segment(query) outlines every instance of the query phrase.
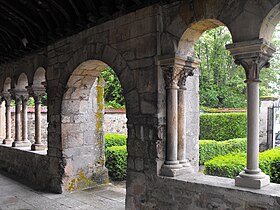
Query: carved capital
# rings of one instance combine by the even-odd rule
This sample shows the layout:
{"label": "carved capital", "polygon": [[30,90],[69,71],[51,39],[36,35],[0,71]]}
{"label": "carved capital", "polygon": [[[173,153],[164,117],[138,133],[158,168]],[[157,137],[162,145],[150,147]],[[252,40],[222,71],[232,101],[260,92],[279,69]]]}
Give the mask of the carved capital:
{"label": "carved capital", "polygon": [[180,73],[180,69],[179,69],[174,66],[164,66],[163,68],[162,66],[164,78],[166,84],[166,88],[178,88],[178,86],[177,85]]}
{"label": "carved capital", "polygon": [[6,104],[6,106],[10,106],[12,98],[11,94],[7,91],[3,91],[1,95],[2,100],[4,100]]}
{"label": "carved capital", "polygon": [[46,95],[46,91],[45,87],[34,87],[28,86],[27,89],[30,95],[34,98],[36,104],[37,103],[41,103],[41,101],[42,97]]}
{"label": "carved capital", "polygon": [[247,81],[259,81],[259,77],[260,71],[263,67],[269,67],[269,61],[276,49],[275,48],[272,44],[268,42],[263,39],[260,39],[256,40],[236,43],[229,45],[226,46],[233,56],[235,60],[235,64],[242,65],[246,73],[246,77]]}
{"label": "carved capital", "polygon": [[199,60],[195,58],[191,57],[187,57],[185,63],[185,65],[182,70],[179,78],[178,85],[181,89],[185,89],[186,83],[187,78],[194,75],[194,70],[198,67],[199,63]]}
{"label": "carved capital", "polygon": [[180,84],[185,84],[186,80],[187,77],[193,74],[193,70],[197,67],[198,61],[197,59],[190,57],[183,58],[179,57],[173,57],[169,58],[161,59],[159,63],[160,64],[163,71],[163,73],[166,85],[166,88],[178,88],[178,84],[180,87]]}

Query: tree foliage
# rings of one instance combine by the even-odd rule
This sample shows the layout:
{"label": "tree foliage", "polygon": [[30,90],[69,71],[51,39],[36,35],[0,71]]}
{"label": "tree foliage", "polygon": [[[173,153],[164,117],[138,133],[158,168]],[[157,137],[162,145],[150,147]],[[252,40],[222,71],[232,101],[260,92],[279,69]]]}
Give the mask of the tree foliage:
{"label": "tree foliage", "polygon": [[200,105],[210,107],[235,107],[233,108],[245,107],[245,86],[244,82],[245,76],[243,69],[235,64],[233,59],[228,50],[226,50],[225,45],[231,43],[231,36],[229,31],[224,27],[219,27],[214,29],[206,31],[195,45],[195,49],[198,57],[201,61],[200,66],[201,75],[200,80]]}
{"label": "tree foliage", "polygon": [[112,68],[108,67],[106,69],[102,71],[100,76],[105,80],[104,96],[105,102],[105,106],[111,108],[120,108],[124,107],[125,101],[124,102],[123,89],[116,75]]}
{"label": "tree foliage", "polygon": [[[225,45],[232,42],[231,36],[229,30],[225,27],[221,26],[211,30],[205,31],[195,46],[196,54],[201,61],[200,66],[201,75],[200,80],[200,105],[215,108],[241,108],[246,106],[246,84],[244,83],[245,77],[244,67],[235,65],[233,58],[228,50],[226,50]],[[279,74],[280,66],[280,54],[276,53],[272,59],[271,64],[271,68],[266,69],[262,69],[260,76],[261,83],[260,88],[260,95],[263,96],[279,94],[280,82]],[[273,42],[277,47],[280,51],[280,27],[277,27]]]}

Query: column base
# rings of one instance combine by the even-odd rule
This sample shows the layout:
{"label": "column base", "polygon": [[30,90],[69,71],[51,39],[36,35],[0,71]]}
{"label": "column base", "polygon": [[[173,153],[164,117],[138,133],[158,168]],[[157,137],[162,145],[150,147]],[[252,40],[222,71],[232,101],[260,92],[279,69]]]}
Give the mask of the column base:
{"label": "column base", "polygon": [[179,160],[179,164],[180,164],[184,167],[191,167],[190,163],[186,160]]}
{"label": "column base", "polygon": [[171,177],[175,177],[177,176],[186,174],[191,173],[193,172],[193,168],[191,167],[184,167],[180,164],[174,165],[168,165],[164,164],[161,169],[161,175]]}
{"label": "column base", "polygon": [[248,188],[259,189],[260,189],[265,186],[270,184],[270,177],[262,172],[260,172],[257,174],[248,174],[244,172],[241,172],[235,179],[235,186]]}
{"label": "column base", "polygon": [[31,148],[32,151],[45,150],[45,145],[41,144],[33,144],[32,143]]}
{"label": "column base", "polygon": [[13,139],[4,139],[2,143],[5,144],[9,145],[7,144],[11,145],[13,143]]}
{"label": "column base", "polygon": [[15,141],[12,143],[12,147],[30,147],[31,145],[30,141],[28,140],[26,141]]}

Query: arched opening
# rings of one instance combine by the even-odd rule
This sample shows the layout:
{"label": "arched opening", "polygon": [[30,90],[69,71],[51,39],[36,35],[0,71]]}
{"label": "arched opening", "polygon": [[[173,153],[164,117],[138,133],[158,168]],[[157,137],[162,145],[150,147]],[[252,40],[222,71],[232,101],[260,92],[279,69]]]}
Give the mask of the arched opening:
{"label": "arched opening", "polygon": [[104,80],[100,75],[102,71],[110,68],[107,64],[99,60],[87,60],[75,68],[68,80],[65,93],[64,92],[61,108],[61,132],[63,156],[64,156],[66,161],[65,172],[66,177],[64,186],[66,191],[74,191],[78,189],[89,188],[94,186],[97,184],[107,183],[109,181],[108,172],[105,166],[106,161],[105,158],[104,128],[104,110],[105,106],[104,101]]}
{"label": "arched opening", "polygon": [[[199,117],[202,110],[198,107],[202,105],[215,107],[224,106],[227,100],[230,100],[234,94],[229,87],[234,85],[232,84],[232,78],[236,76],[237,68],[232,58],[229,54],[224,45],[232,42],[231,36],[229,31],[220,20],[206,19],[194,23],[184,32],[179,42],[176,55],[182,57],[182,59],[189,57],[189,60],[193,60],[190,65],[195,66],[195,59],[199,58],[200,67],[196,68],[192,66],[193,75],[187,77],[185,86],[186,116],[186,159],[197,171],[200,160],[199,147],[199,138],[200,134],[199,129],[193,129],[195,128],[199,128]],[[240,93],[243,94],[243,105],[245,101],[245,95],[243,88],[244,84],[242,79],[238,75],[238,79],[237,83],[242,87]],[[217,63],[210,60],[216,58],[220,55],[220,63]],[[238,74],[244,76],[243,71],[239,67]],[[224,96],[225,92],[229,97],[225,98]],[[211,104],[211,101],[216,103]],[[223,89],[228,88],[227,91]]]}
{"label": "arched opening", "polygon": [[47,134],[48,127],[47,116],[47,103],[46,84],[46,80],[45,76],[46,72],[43,67],[39,67],[35,72],[33,77],[33,81],[32,85],[27,87],[28,92],[30,97],[28,103],[29,108],[28,117],[30,122],[29,126],[28,135],[30,140],[32,144],[31,149],[35,151],[38,150],[44,150],[48,147]]}

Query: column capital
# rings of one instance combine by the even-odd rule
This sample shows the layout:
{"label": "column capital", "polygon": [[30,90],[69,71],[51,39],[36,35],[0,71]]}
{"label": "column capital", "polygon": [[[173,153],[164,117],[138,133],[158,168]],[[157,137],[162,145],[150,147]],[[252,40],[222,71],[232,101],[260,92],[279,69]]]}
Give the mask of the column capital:
{"label": "column capital", "polygon": [[242,65],[245,70],[246,74],[246,77],[247,81],[259,81],[259,76],[260,70],[264,67],[269,67],[269,60],[272,56],[272,55],[276,50],[274,46],[270,43],[264,39],[259,39],[255,40],[240,42],[227,45],[226,47],[231,53],[235,60],[235,64]]}
{"label": "column capital", "polygon": [[174,56],[172,57],[164,57],[159,60],[159,64],[161,67],[163,71],[165,81],[166,85],[166,88],[178,88],[178,83],[182,75],[186,75],[190,76],[191,75],[190,71],[192,71],[193,66],[196,66],[196,62],[198,65],[198,59],[197,59],[190,57],[182,57]]}
{"label": "column capital", "polygon": [[29,93],[35,100],[35,102],[41,102],[42,97],[45,95],[46,95],[46,89],[47,88],[43,87],[28,86],[26,87]]}
{"label": "column capital", "polygon": [[2,91],[1,95],[1,99],[5,101],[6,103],[6,105],[10,105],[12,98],[11,94],[9,93],[11,92],[6,91]]}
{"label": "column capital", "polygon": [[198,66],[200,62],[201,61],[193,57],[188,57],[190,56],[186,57],[185,64],[183,67],[183,70],[181,72],[180,77],[179,75],[178,85],[181,89],[185,89],[186,83],[186,81],[187,77],[195,75],[194,74],[194,70],[199,67]]}

